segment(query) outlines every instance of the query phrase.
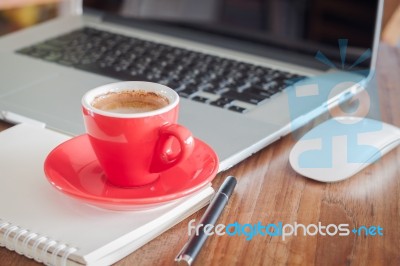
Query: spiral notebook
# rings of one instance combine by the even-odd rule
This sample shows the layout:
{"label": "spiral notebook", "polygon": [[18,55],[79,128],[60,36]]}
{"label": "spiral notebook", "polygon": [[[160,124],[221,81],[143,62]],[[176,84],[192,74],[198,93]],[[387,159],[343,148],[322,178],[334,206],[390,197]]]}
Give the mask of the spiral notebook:
{"label": "spiral notebook", "polygon": [[43,172],[43,163],[48,153],[56,146],[69,138],[62,134],[36,126],[21,124],[0,132],[0,245],[28,257],[48,265],[109,265],[121,259],[131,253],[183,219],[206,205],[214,193],[210,186],[166,206],[142,211],[129,211],[121,212],[102,209],[90,206],[66,196],[55,190],[47,181]]}

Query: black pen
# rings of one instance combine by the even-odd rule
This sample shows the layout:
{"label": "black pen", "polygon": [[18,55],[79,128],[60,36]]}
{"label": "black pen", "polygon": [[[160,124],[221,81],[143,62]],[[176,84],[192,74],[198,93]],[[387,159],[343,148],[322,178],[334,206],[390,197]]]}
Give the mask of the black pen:
{"label": "black pen", "polygon": [[[237,183],[236,178],[232,176],[228,176],[224,181],[218,191],[215,195],[199,222],[201,224],[204,226],[208,224],[214,226],[214,225],[222,212],[228,201]],[[203,245],[207,238],[207,234],[205,234],[203,226],[203,230],[200,230],[192,235],[188,241],[184,246],[175,259],[176,262],[184,261],[190,266],[200,251]]]}

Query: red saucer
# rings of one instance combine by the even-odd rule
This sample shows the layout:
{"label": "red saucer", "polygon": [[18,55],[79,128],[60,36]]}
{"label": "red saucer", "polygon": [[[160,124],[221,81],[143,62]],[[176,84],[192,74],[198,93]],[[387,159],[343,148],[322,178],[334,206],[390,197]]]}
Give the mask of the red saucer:
{"label": "red saucer", "polygon": [[48,180],[56,189],[68,195],[91,204],[104,208],[120,210],[128,210],[148,208],[157,206],[188,195],[208,185],[212,181],[216,174],[218,169],[218,158],[214,151],[206,144],[199,139],[195,139],[195,149],[190,158],[175,167],[163,172],[155,182],[141,187],[125,188],[117,187],[107,182],[105,175],[96,158],[88,139],[87,135],[81,135],[65,142],[56,147],[47,157],[44,166],[44,170]]}

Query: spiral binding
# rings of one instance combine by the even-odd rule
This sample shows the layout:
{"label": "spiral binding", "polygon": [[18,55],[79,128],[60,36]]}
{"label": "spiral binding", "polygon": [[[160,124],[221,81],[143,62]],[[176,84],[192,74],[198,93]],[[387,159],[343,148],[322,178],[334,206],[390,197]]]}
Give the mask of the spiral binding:
{"label": "spiral binding", "polygon": [[77,248],[72,247],[49,238],[29,231],[25,229],[7,222],[0,220],[0,247],[5,247],[10,250],[18,253],[36,261],[46,265],[59,266],[66,266],[70,255],[77,251]]}

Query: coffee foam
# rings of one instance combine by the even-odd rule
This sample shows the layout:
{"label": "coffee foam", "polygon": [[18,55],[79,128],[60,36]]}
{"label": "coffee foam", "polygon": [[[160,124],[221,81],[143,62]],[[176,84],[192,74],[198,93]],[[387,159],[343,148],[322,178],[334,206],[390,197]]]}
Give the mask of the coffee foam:
{"label": "coffee foam", "polygon": [[169,104],[169,100],[165,97],[154,92],[150,92],[142,90],[136,90],[134,91],[130,91],[110,92],[96,97],[93,101],[91,105],[95,108],[105,111],[127,114],[132,113],[140,113],[152,111],[163,108]]}

